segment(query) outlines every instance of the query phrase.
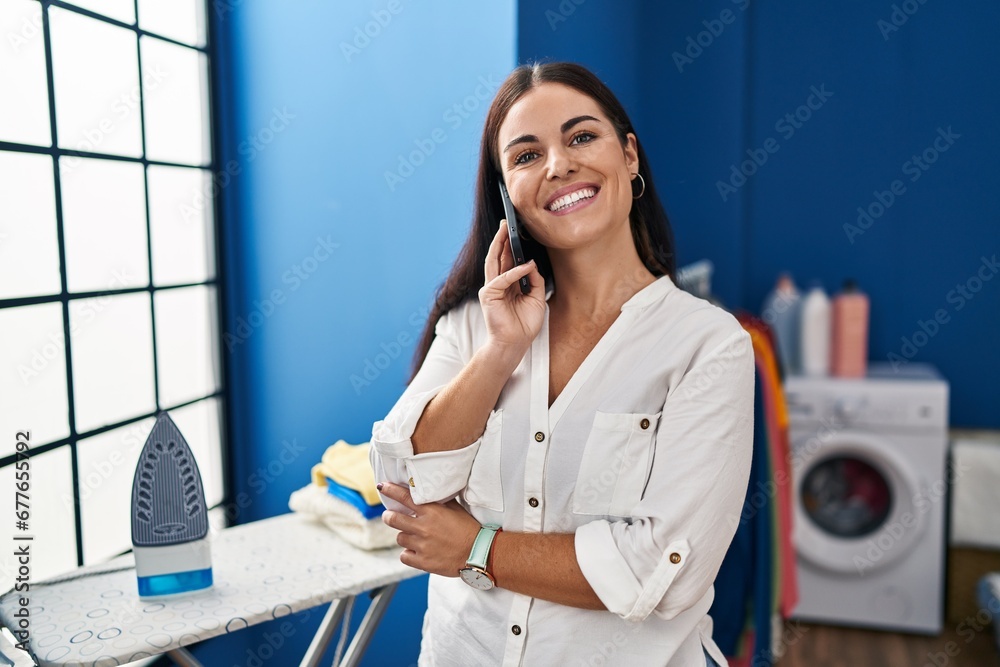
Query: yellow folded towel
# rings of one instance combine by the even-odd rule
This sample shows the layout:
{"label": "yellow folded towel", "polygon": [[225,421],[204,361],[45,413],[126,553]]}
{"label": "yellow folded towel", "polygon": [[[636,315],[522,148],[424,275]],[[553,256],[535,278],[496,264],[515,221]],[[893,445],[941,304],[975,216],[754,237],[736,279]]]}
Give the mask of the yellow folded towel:
{"label": "yellow folded towel", "polygon": [[322,457],[321,462],[312,467],[312,483],[324,489],[327,485],[326,478],[328,477],[343,486],[358,491],[368,505],[377,505],[381,503],[375,484],[374,474],[369,460],[370,442],[352,446],[342,439],[327,448]]}

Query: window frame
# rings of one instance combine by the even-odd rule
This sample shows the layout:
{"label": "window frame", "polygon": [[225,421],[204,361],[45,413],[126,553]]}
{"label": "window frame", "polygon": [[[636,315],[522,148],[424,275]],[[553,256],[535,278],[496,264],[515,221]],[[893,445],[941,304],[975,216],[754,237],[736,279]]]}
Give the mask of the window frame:
{"label": "window frame", "polygon": [[[60,0],[31,0],[39,3],[41,11],[50,130],[50,147],[0,140],[0,152],[49,155],[52,160],[56,231],[60,269],[60,290],[58,294],[0,299],[0,310],[49,303],[61,303],[64,344],[69,435],[58,440],[31,446],[30,453],[32,457],[63,447],[69,447],[74,501],[75,544],[77,567],[84,565],[84,551],[78,445],[81,440],[152,418],[164,411],[170,411],[213,398],[218,399],[222,476],[222,499],[208,511],[221,509],[226,526],[233,520],[224,510],[232,505],[232,427],[229,359],[223,344],[228,298],[225,289],[224,214],[218,179],[222,149],[219,106],[221,77],[215,37],[218,33],[211,0],[203,0],[205,21],[205,45],[195,46],[139,27],[139,0],[133,0],[136,23],[130,24]],[[139,109],[142,156],[134,157],[59,147],[58,138],[49,9],[53,7],[69,11],[136,33],[136,59],[139,76]],[[68,292],[60,164],[63,156],[122,161],[143,166],[147,258],[149,273],[147,286],[80,292]],[[77,432],[76,422],[70,329],[70,300],[138,293],[149,294],[155,410],[84,432]],[[205,130],[210,133],[210,159],[207,164],[195,165],[147,159],[146,116],[141,40],[144,36],[200,52],[207,58],[207,113]],[[153,241],[150,216],[149,166],[181,167],[206,172],[211,184],[206,193],[211,200],[214,265],[214,277],[200,282],[156,286],[153,282]],[[188,288],[204,285],[215,290],[216,319],[219,335],[212,341],[219,363],[216,391],[175,405],[165,406],[161,404],[159,362],[157,355],[155,293],[161,291]],[[0,470],[15,465],[17,454],[0,457]],[[15,433],[0,435],[14,439]]]}

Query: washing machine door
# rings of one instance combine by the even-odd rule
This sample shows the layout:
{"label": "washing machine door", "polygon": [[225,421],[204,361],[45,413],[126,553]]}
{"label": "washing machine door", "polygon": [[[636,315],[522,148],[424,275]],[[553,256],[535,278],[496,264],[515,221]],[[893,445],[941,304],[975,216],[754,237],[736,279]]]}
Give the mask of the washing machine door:
{"label": "washing machine door", "polygon": [[[924,531],[927,520],[926,513],[917,511],[915,503],[921,490],[921,479],[888,441],[869,433],[840,431],[817,446],[798,446],[794,448],[795,520],[795,543],[799,555],[818,567],[837,572],[860,574],[887,566],[906,555]],[[808,443],[820,442],[813,437]]]}

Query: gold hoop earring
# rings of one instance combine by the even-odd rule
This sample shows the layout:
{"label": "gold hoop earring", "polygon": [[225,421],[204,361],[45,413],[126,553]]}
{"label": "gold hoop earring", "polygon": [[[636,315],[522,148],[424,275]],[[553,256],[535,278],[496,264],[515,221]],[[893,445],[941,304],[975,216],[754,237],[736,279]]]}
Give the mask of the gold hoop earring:
{"label": "gold hoop earring", "polygon": [[[640,199],[643,195],[646,187],[644,179],[641,174],[637,173],[636,176],[640,179],[641,185],[641,190],[639,194],[633,197],[633,199]],[[633,181],[636,179],[632,179]]]}

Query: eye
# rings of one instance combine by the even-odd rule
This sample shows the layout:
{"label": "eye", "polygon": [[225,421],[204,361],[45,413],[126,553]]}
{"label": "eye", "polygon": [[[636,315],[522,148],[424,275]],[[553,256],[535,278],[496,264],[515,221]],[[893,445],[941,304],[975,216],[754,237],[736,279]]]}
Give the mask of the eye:
{"label": "eye", "polygon": [[516,165],[526,164],[531,157],[538,155],[536,151],[532,150],[526,150],[515,157],[513,162]]}
{"label": "eye", "polygon": [[[571,145],[582,143],[589,143],[598,137],[592,132],[587,131],[583,131],[574,136],[571,141]],[[581,140],[578,142],[577,140]]]}

